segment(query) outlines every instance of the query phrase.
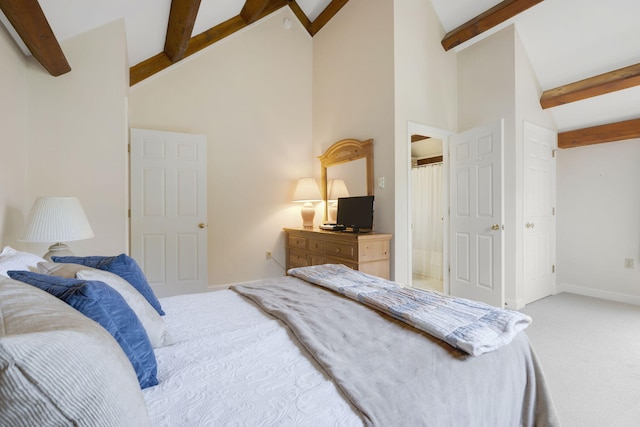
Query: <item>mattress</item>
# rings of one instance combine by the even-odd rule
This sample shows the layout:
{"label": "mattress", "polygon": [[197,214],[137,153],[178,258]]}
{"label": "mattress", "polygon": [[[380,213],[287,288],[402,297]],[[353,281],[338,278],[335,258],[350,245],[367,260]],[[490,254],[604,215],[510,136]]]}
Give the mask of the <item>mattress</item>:
{"label": "mattress", "polygon": [[233,291],[222,290],[215,292],[168,297],[160,300],[165,313],[165,322],[175,341],[174,345],[156,349],[159,385],[143,390],[153,426],[305,426],[318,425],[318,421],[335,426],[362,426],[362,421],[333,383],[302,349],[291,339],[287,328]]}

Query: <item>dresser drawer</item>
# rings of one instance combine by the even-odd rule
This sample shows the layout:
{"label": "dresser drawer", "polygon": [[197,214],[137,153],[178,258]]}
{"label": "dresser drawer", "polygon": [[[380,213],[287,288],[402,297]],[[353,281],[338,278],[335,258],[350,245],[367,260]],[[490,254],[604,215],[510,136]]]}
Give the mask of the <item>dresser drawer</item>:
{"label": "dresser drawer", "polygon": [[375,260],[389,259],[389,242],[385,240],[372,240],[374,241],[361,242],[359,246],[359,261],[363,262]]}
{"label": "dresser drawer", "polygon": [[308,257],[309,265],[321,265],[327,263],[327,261],[326,257],[322,254],[309,253]]}
{"label": "dresser drawer", "polygon": [[295,248],[305,250],[306,248],[307,242],[307,238],[300,236],[293,235],[289,235],[288,240],[289,248]]}
{"label": "dresser drawer", "polygon": [[311,252],[315,252],[323,254],[325,253],[325,241],[317,239],[310,238],[308,241],[307,250]]}
{"label": "dresser drawer", "polygon": [[306,252],[302,250],[290,249],[289,252],[289,268],[296,267],[303,267],[309,265]]}
{"label": "dresser drawer", "polygon": [[287,272],[290,268],[329,264],[342,264],[350,268],[385,278],[389,278],[390,262],[390,241],[393,235],[375,232],[362,234],[350,233],[344,233],[314,229],[292,228],[285,228],[286,264],[285,268]]}
{"label": "dresser drawer", "polygon": [[356,255],[355,244],[346,243],[340,242],[326,242],[326,251],[327,257],[334,257],[352,260],[356,260]]}

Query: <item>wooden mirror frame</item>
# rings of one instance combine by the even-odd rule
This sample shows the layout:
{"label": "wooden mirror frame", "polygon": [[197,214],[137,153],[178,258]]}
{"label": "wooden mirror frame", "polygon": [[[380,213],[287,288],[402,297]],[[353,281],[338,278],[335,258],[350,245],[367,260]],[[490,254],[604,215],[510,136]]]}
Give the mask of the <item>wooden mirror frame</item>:
{"label": "wooden mirror frame", "polygon": [[333,144],[325,153],[318,157],[321,163],[322,198],[325,203],[324,212],[324,221],[328,221],[327,184],[327,168],[333,166],[363,158],[366,158],[366,171],[367,195],[373,195],[374,188],[373,165],[373,139],[364,140],[362,141],[354,139],[343,139]]}

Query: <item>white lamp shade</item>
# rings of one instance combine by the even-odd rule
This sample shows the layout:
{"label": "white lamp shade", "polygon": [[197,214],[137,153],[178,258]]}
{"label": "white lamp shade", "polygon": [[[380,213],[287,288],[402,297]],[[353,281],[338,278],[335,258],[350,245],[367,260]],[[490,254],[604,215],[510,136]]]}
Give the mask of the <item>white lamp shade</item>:
{"label": "white lamp shade", "polygon": [[87,218],[80,203],[76,197],[39,197],[36,200],[29,214],[26,227],[20,240],[28,242],[58,242],[73,241],[91,238],[94,234]]}
{"label": "white lamp shade", "polygon": [[295,191],[293,201],[296,202],[317,202],[321,201],[321,197],[318,185],[314,178],[301,178],[298,182]]}
{"label": "white lamp shade", "polygon": [[330,201],[335,201],[339,198],[349,197],[349,193],[345,183],[342,179],[333,179],[328,181],[328,187],[327,191],[328,195],[327,199]]}

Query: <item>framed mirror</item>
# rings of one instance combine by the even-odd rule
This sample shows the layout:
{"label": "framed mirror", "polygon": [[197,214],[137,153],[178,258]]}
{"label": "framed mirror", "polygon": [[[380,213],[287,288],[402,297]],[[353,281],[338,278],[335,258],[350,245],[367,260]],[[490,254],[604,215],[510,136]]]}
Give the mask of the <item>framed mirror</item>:
{"label": "framed mirror", "polygon": [[[373,139],[361,141],[354,139],[344,139],[333,144],[325,153],[318,157],[321,163],[321,189],[322,197],[325,203],[324,222],[335,221],[335,216],[330,214],[330,190],[338,188],[338,180],[343,184],[349,196],[356,196],[373,195],[374,188],[373,183]],[[338,197],[346,197],[344,193],[338,192]]]}

